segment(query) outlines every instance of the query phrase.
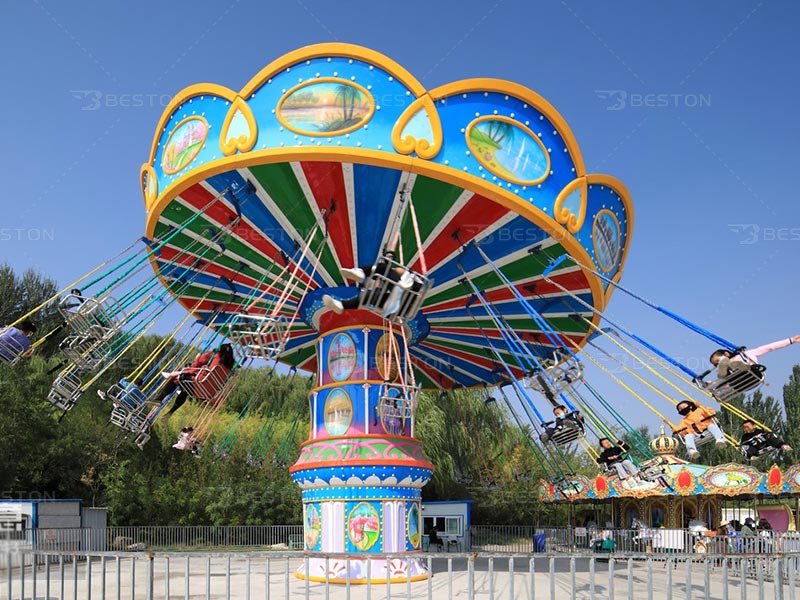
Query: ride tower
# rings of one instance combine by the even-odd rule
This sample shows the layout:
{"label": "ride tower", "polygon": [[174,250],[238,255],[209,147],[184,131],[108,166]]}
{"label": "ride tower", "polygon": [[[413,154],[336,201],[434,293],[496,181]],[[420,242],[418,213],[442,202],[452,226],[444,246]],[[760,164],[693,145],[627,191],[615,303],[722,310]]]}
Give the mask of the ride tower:
{"label": "ride tower", "polygon": [[[309,395],[311,427],[309,440],[303,444],[299,459],[290,469],[293,479],[302,488],[305,549],[311,552],[367,554],[421,552],[421,489],[429,480],[433,466],[423,454],[420,441],[414,437],[418,389],[407,360],[409,343],[417,342],[411,327],[391,323],[369,311],[355,309],[339,315],[328,312],[319,321],[320,336],[316,344],[317,372],[316,385]],[[351,559],[349,577],[345,560],[327,561],[328,581],[364,583],[368,578],[374,582],[389,580],[396,581],[417,580],[429,576],[424,561],[414,559],[372,560],[368,572],[367,561]],[[311,557],[307,574],[302,566],[297,575],[315,580],[326,580],[326,560]],[[315,292],[306,300],[314,304],[319,301],[320,293]]]}
{"label": "ride tower", "polygon": [[[302,490],[308,572],[299,576],[342,581],[403,580],[428,576],[414,553],[421,551],[420,494],[433,469],[416,438],[415,413],[418,388],[433,390],[495,386],[529,373],[512,363],[505,372],[491,348],[500,338],[489,311],[473,301],[476,289],[541,361],[553,358],[553,343],[519,305],[520,294],[559,334],[562,344],[584,345],[613,290],[595,271],[616,282],[622,275],[634,219],[627,189],[612,176],[587,173],[576,139],[559,112],[538,94],[516,83],[492,79],[469,79],[426,90],[405,68],[375,51],[350,44],[320,44],[293,51],[269,64],[239,91],[215,84],[198,84],[179,92],[163,113],[140,178],[147,214],[146,238],[160,249],[150,262],[162,278],[175,259],[186,272],[187,284],[176,293],[179,302],[204,322],[235,323],[246,329],[213,325],[249,351],[316,375],[309,401],[311,430],[290,473]],[[417,304],[402,318],[385,318],[380,302],[336,312],[322,300],[326,294],[345,301],[365,291],[345,281],[341,269],[375,264],[387,247],[397,248],[394,258],[402,268],[428,278]],[[381,552],[410,554],[367,573],[362,557]],[[351,571],[331,559],[329,572],[314,553],[350,552]],[[587,269],[555,260],[567,254]],[[197,248],[213,248],[213,260],[198,254]]]}

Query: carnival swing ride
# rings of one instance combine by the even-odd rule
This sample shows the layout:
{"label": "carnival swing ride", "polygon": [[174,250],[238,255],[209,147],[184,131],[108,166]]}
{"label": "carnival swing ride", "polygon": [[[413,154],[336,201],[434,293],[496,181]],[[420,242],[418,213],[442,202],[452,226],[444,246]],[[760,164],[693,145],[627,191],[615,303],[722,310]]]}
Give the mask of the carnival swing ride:
{"label": "carnival swing ride", "polygon": [[[142,447],[173,397],[195,399],[176,448],[197,453],[209,445],[217,456],[227,456],[236,440],[239,420],[217,432],[214,424],[244,368],[266,362],[313,374],[310,435],[290,473],[302,492],[308,571],[298,576],[335,581],[366,581],[365,560],[326,564],[314,552],[417,552],[421,550],[421,491],[433,469],[415,436],[415,411],[420,390],[491,387],[513,419],[533,432],[529,445],[547,475],[542,496],[552,501],[675,492],[683,481],[625,418],[624,402],[634,399],[669,423],[664,406],[700,401],[748,417],[728,401],[761,385],[765,368],[749,360],[742,349],[620,285],[633,225],[632,204],[625,186],[611,176],[587,173],[573,133],[549,102],[522,85],[494,79],[466,79],[428,91],[400,65],[370,49],[344,44],[322,44],[293,51],[264,68],[239,93],[218,85],[198,84],[179,92],[163,113],[140,177],[146,212],[146,236],[65,289],[56,300],[68,332],[60,347],[68,365],[56,376],[47,399],[60,411],[66,411],[176,304],[187,313],[129,375],[106,391],[111,421]],[[613,292],[620,290],[730,352],[730,371],[711,383],[604,312]],[[611,464],[594,480],[573,475],[567,449],[582,447],[596,459],[597,438],[616,439],[627,438],[626,455],[639,475],[620,480]],[[372,567],[372,581],[427,578],[425,562],[410,556]],[[288,448],[273,449],[269,418],[248,449],[247,461],[256,469],[268,458],[285,462]],[[12,364],[31,349],[7,326],[0,337],[0,359]],[[589,363],[615,381],[625,399],[604,397],[583,375]],[[609,346],[618,349],[643,369],[608,369]],[[769,488],[776,493],[800,487],[797,468]],[[695,430],[698,448],[714,438]],[[640,394],[633,379],[647,388]]]}

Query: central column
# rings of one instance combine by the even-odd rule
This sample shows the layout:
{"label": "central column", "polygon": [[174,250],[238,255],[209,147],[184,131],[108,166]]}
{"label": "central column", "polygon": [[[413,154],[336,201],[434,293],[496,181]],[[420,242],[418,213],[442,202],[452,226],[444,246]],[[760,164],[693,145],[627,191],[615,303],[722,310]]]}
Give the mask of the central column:
{"label": "central column", "polygon": [[316,386],[309,395],[311,418],[310,439],[303,444],[299,460],[290,469],[293,479],[302,489],[305,549],[311,556],[308,573],[303,565],[295,574],[299,577],[345,584],[348,577],[345,560],[329,560],[326,573],[326,560],[313,554],[340,552],[351,554],[349,580],[353,583],[396,581],[419,580],[429,577],[424,561],[412,557],[388,560],[372,560],[369,574],[366,561],[358,557],[382,552],[401,553],[421,553],[421,488],[429,481],[433,467],[423,454],[420,442],[414,438],[416,396],[410,388],[402,333],[396,325],[390,330],[386,322],[369,312],[352,309],[341,316],[327,315],[321,320],[316,348],[318,369]]}

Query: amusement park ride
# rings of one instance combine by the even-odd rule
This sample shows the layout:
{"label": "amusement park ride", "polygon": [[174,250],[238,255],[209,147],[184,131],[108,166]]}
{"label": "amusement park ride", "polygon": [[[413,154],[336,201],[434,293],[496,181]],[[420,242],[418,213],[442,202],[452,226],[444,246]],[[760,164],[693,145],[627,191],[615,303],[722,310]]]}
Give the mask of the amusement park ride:
{"label": "amusement park ride", "polygon": [[[519,84],[493,79],[462,80],[428,91],[399,64],[367,48],[343,44],[321,44],[293,51],[267,66],[238,92],[213,84],[198,84],[179,92],[163,113],[140,177],[146,212],[146,236],[66,289],[57,300],[70,333],[60,345],[69,365],[56,377],[47,400],[64,412],[176,302],[188,311],[140,366],[102,394],[110,400],[111,421],[144,446],[167,403],[193,398],[193,413],[174,447],[198,453],[214,436],[213,451],[223,457],[230,449],[231,431],[213,436],[215,419],[247,365],[276,361],[314,374],[309,437],[290,471],[302,494],[308,570],[298,576],[343,581],[424,579],[428,574],[421,552],[421,491],[433,469],[415,436],[415,412],[420,391],[497,386],[511,416],[535,432],[530,445],[548,476],[540,491],[549,502],[688,497],[700,493],[777,495],[800,491],[800,466],[763,475],[750,466],[728,464],[709,468],[678,461],[651,447],[626,420],[618,402],[607,401],[584,377],[584,364],[592,363],[663,420],[691,447],[715,441],[712,409],[684,429],[660,412],[659,406],[713,404],[747,419],[729,400],[760,386],[765,370],[749,352],[619,285],[633,229],[633,207],[626,187],[612,176],[587,173],[575,136],[559,113],[543,98]],[[711,382],[605,314],[614,291],[630,295],[726,350]],[[624,434],[629,445],[616,454],[630,461],[636,475],[622,479],[612,460],[594,480],[572,474],[565,448],[581,446],[596,459],[598,437],[614,442]],[[660,382],[657,386],[631,369],[614,373],[603,366],[601,342],[620,348]],[[365,572],[366,560],[327,565],[317,552],[409,553]],[[0,359],[11,364],[30,351],[30,342],[9,326],[0,334]],[[768,430],[761,432],[755,453],[782,451]],[[256,439],[247,460],[257,468],[267,457]],[[647,398],[626,383],[626,376],[647,384]],[[740,443],[720,430],[715,443]]]}

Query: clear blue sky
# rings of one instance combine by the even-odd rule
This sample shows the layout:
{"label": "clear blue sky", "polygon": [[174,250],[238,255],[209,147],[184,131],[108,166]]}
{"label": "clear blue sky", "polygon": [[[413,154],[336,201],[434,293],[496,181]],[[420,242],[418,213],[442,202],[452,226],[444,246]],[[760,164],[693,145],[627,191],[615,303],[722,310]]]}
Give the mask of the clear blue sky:
{"label": "clear blue sky", "polygon": [[[633,241],[623,281],[627,285],[735,341],[750,346],[800,332],[800,321],[793,310],[799,289],[796,266],[800,251],[800,210],[793,196],[798,155],[797,68],[800,58],[798,3],[729,0],[656,2],[532,1],[352,2],[286,1],[83,3],[30,0],[4,4],[0,33],[3,133],[0,140],[5,178],[0,229],[0,258],[20,270],[32,266],[66,284],[143,233],[144,215],[137,170],[147,157],[155,125],[170,95],[190,84],[209,80],[237,89],[269,61],[297,47],[324,41],[350,42],[371,47],[397,60],[430,88],[461,78],[487,76],[514,80],[542,94],[562,113],[578,138],[589,171],[613,173],[631,189],[636,213]],[[610,311],[625,323],[690,362],[705,359],[713,346],[617,295]],[[774,395],[800,357],[800,348],[791,348],[766,358]],[[632,405],[630,410],[652,426],[657,420]]]}

